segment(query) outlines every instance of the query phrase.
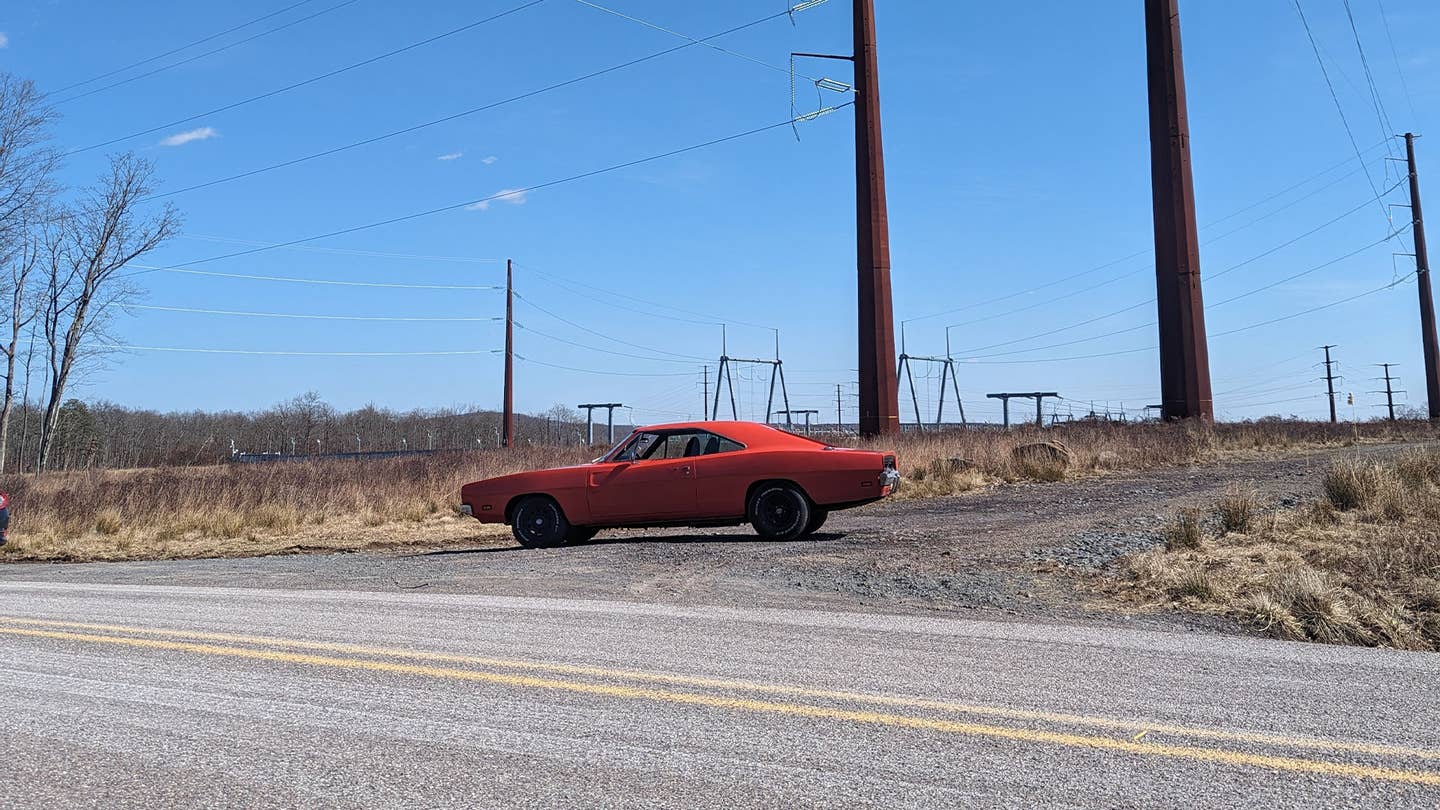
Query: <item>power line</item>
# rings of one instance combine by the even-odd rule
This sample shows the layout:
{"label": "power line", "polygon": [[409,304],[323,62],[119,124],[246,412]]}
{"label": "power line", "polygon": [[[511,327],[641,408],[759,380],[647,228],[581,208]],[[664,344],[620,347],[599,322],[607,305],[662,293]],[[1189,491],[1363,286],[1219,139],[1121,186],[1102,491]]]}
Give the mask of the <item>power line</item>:
{"label": "power line", "polygon": [[1414,275],[1413,270],[1412,273],[1374,289],[1354,295],[1326,304],[1310,308],[1302,311],[1210,335],[1210,337],[1222,337],[1277,323],[1328,309],[1394,288]]}
{"label": "power line", "polygon": [[239,46],[351,5],[359,0],[345,0],[338,4],[306,16],[214,49],[200,53],[176,62],[170,63],[142,73],[57,101],[56,104],[66,104],[85,97],[140,80]]}
{"label": "power line", "polygon": [[[486,203],[605,174],[752,136],[791,125],[795,122],[786,120],[685,147],[517,189],[511,189],[477,199],[443,206],[302,238],[190,261],[184,264],[193,265],[239,257],[362,231]],[[837,107],[831,108],[826,112],[838,111],[854,102],[847,102]],[[171,270],[175,268],[151,268],[149,270]]]}
{"label": "power line", "polygon": [[[564,279],[530,265],[516,265],[534,273],[553,284],[578,295],[587,295],[587,300],[593,303],[599,303],[620,310],[673,321],[708,326],[742,326],[773,331],[775,327],[711,315],[617,292],[571,279]],[[585,293],[579,292],[570,285],[588,290],[592,292],[636,302],[648,308],[642,309],[591,298]],[[653,311],[657,308],[694,315],[705,320],[673,316]]]}
{"label": "power line", "polygon": [[140,269],[143,273],[132,273],[131,276],[152,272],[160,272],[262,281],[338,286],[369,287],[404,289],[490,291],[503,290],[502,286],[488,285],[450,285],[352,281],[219,272],[195,269],[177,266],[156,266],[131,263],[126,266]]}
{"label": "power line", "polygon": [[481,355],[502,353],[499,349],[442,351],[398,352],[393,351],[381,352],[336,352],[248,350],[186,347],[163,347],[116,344],[110,344],[108,348],[129,351],[140,351],[234,355],[318,357],[425,357]]}
{"label": "power line", "polygon": [[[946,310],[906,319],[907,323],[951,314],[981,307],[1022,296],[1032,292],[1074,280],[1152,253],[1153,246],[1128,255],[1052,281],[996,297]],[[1248,212],[1310,183],[1348,164],[1349,158],[1339,162],[1305,179],[1203,226],[1201,230],[1208,230],[1235,217]],[[1207,240],[1201,244],[1208,245],[1246,229],[1319,193],[1358,173],[1366,167],[1362,166],[1325,185],[1239,227]],[[1149,268],[1142,268],[1115,277],[1080,291],[1088,291],[1143,272]],[[1364,150],[1367,154],[1387,144],[1387,140],[1372,145]]]}
{"label": "power line", "polygon": [[[166,192],[151,195],[150,199],[164,198],[245,178],[325,157],[418,131],[544,94],[665,56],[692,47],[693,43],[687,43],[614,65],[567,80],[432,120],[306,155],[228,176]],[[786,12],[779,12],[720,32],[704,38],[711,41],[785,16]]]}
{"label": "power line", "polygon": [[[759,65],[771,70],[790,75],[790,68],[780,66],[746,54],[719,46],[701,39],[694,38],[682,33],[634,16],[585,0],[574,0],[580,4],[591,8],[666,34],[686,40],[691,44],[698,44],[724,54]],[[799,73],[794,74],[813,82],[819,80]],[[795,10],[791,8],[777,16],[788,15]]]}
{"label": "power line", "polygon": [[1359,56],[1379,126],[1383,137],[1389,136],[1394,130],[1375,82],[1361,38],[1354,17],[1350,0],[1342,0],[1344,8]]}
{"label": "power line", "polygon": [[85,80],[61,87],[53,92],[58,94],[158,60],[253,25],[315,1],[316,0],[300,0],[300,1],[265,15],[250,20],[241,24],[190,42],[170,50],[97,75]]}
{"label": "power line", "polygon": [[[419,261],[468,263],[479,264],[504,264],[506,259],[398,253],[355,249],[331,248],[308,246],[286,246],[286,249],[331,254],[412,260]],[[212,242],[256,246],[278,246],[271,243],[261,241],[193,234],[181,234],[181,238],[186,238]]]}
{"label": "power line", "polygon": [[230,110],[297,89],[368,65],[435,42],[511,15],[539,4],[545,0],[529,0],[531,1],[502,12],[388,52],[251,97],[160,125],[66,152],[65,156],[86,152],[145,135],[157,132],[207,116]]}
{"label": "power line", "polygon": [[582,343],[553,335],[517,322],[516,327],[544,338],[578,348],[599,353],[654,362],[677,363],[688,365],[693,365],[696,360],[667,358],[641,355],[613,350]]}
{"label": "power line", "polygon": [[[1153,303],[1156,299],[1152,297],[1104,314],[1042,332],[959,352],[962,355],[1012,345],[1074,329],[1116,316]],[[1300,235],[1210,275],[1211,279],[1223,276],[1273,254],[1331,226],[1367,207],[1371,200],[1367,200],[1358,206]],[[1210,305],[1214,307],[1237,300],[1330,266],[1390,240],[1406,229],[1402,228],[1378,241],[1346,255],[1273,283]],[[948,328],[967,326],[1032,309],[1086,292],[1117,280],[1109,281],[1001,314],[952,325]],[[1085,342],[1096,338],[1084,338],[1070,343]],[[1120,332],[1132,331],[1145,327],[1141,325]],[[1384,193],[1388,193],[1401,185],[1397,183]],[[1050,348],[1070,344],[1054,344]]]}
{"label": "power line", "polygon": [[[1356,156],[1363,166],[1365,162],[1359,147],[1324,63],[1318,44],[1303,11],[1300,0],[1292,0],[1299,16],[1331,96]],[[1381,196],[1367,166],[1365,170],[1367,181],[1377,199]],[[1390,221],[1389,212],[1381,202],[1382,213],[1388,222]]]}
{"label": "power line", "polygon": [[1248,291],[1214,303],[1212,307],[1218,307],[1251,296],[1326,268],[1390,241],[1408,229],[1408,225],[1398,230],[1390,232],[1383,238],[1342,256]]}
{"label": "power line", "polygon": [[[1388,290],[1408,280],[1414,274],[1413,272],[1397,280],[1373,289],[1324,304],[1289,314],[1225,331],[1208,334],[1209,338],[1224,337],[1311,314],[1338,306]],[[1063,357],[1016,360],[960,360],[964,364],[989,365],[1038,364],[1117,356],[1157,350],[1158,346],[1142,347],[1111,352]]]}
{"label": "power line", "polygon": [[1412,118],[1418,117],[1413,102],[1413,98],[1408,87],[1395,46],[1391,30],[1385,10],[1383,0],[1376,0],[1391,53]]}
{"label": "power line", "polygon": [[[683,362],[704,361],[709,358],[681,354],[633,343],[616,338],[580,324],[574,321],[559,315],[531,301],[518,293],[515,293],[515,298],[542,313],[556,320],[599,338],[630,347],[658,353],[671,355],[680,360],[672,360],[667,362]],[[557,340],[561,338],[552,338]]]}
{"label": "power line", "polygon": [[144,310],[194,314],[292,319],[377,322],[490,322],[504,320],[501,316],[479,317],[429,317],[302,314],[222,310],[198,308],[134,304],[128,304],[123,308]]}
{"label": "power line", "polygon": [[609,376],[644,377],[666,377],[693,376],[693,372],[675,372],[649,373],[610,371],[573,367],[532,359],[516,353],[515,357],[524,362],[556,369],[576,372]]}

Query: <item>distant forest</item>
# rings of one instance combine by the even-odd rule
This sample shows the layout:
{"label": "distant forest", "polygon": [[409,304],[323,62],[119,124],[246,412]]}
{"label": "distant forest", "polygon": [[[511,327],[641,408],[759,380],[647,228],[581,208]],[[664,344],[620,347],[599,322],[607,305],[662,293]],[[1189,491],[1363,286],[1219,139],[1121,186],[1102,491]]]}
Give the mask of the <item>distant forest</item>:
{"label": "distant forest", "polygon": [[[396,411],[370,406],[341,413],[312,392],[261,411],[190,412],[168,413],[126,407],[112,403],[66,400],[61,407],[48,469],[118,468],[216,464],[227,461],[235,454],[323,455],[353,452],[494,448],[500,441],[500,413],[493,411],[456,409]],[[584,444],[584,415],[558,404],[540,415],[517,415],[516,442],[559,445]],[[33,470],[36,466],[42,410],[18,402],[10,426],[6,470]],[[606,441],[603,421],[595,429],[596,442]]]}

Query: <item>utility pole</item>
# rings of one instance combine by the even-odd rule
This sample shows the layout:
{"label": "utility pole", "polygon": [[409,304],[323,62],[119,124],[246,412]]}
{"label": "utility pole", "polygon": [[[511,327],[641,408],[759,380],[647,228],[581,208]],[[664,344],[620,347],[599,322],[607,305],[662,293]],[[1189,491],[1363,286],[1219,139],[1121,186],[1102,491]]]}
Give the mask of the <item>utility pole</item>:
{"label": "utility pole", "polygon": [[702,368],[702,419],[707,421],[709,420],[708,411],[709,406],[708,385],[708,365]]}
{"label": "utility pole", "polygon": [[881,126],[874,0],[853,0],[854,75],[856,144],[859,367],[860,410],[859,431],[862,436],[896,435],[900,432],[897,370],[891,290],[888,221]]}
{"label": "utility pole", "polygon": [[842,395],[842,384],[836,384],[836,432],[841,434],[843,426]]}
{"label": "utility pole", "polygon": [[1368,392],[1376,394],[1384,393],[1386,397],[1386,405],[1388,412],[1388,420],[1392,422],[1396,421],[1394,394],[1406,392],[1393,389],[1393,383],[1398,382],[1398,378],[1392,377],[1390,370],[1395,364],[1388,363],[1376,364],[1383,368],[1385,374],[1382,378],[1385,384],[1385,390]]}
{"label": "utility pole", "polygon": [[1188,120],[1177,0],[1145,0],[1148,87],[1162,403],[1164,419],[1214,419],[1203,306]]}
{"label": "utility pole", "polygon": [[1337,378],[1333,373],[1333,366],[1334,362],[1331,358],[1330,349],[1337,347],[1333,344],[1320,347],[1325,352],[1325,359],[1324,363],[1326,370],[1326,374],[1325,379],[1327,383],[1327,389],[1329,401],[1329,405],[1330,423],[1337,423],[1337,416],[1334,383]]}
{"label": "utility pole", "polygon": [[513,403],[513,262],[507,258],[506,275],[506,305],[502,427],[502,443],[505,448],[513,445],[515,423]]}
{"label": "utility pole", "polygon": [[1430,420],[1440,420],[1440,346],[1437,342],[1436,324],[1428,261],[1428,251],[1426,242],[1414,147],[1414,133],[1405,133],[1408,166],[1417,282],[1420,302],[1421,327],[1426,379],[1428,413]]}

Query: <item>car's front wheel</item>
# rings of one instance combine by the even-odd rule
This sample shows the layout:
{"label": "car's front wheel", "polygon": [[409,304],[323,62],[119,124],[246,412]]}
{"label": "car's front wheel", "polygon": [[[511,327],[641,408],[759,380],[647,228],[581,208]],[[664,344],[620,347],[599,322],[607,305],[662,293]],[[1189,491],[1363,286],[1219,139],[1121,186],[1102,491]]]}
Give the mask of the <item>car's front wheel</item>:
{"label": "car's front wheel", "polygon": [[811,521],[811,508],[807,495],[791,484],[776,483],[762,485],[753,492],[749,506],[749,513],[752,525],[760,536],[769,540],[785,541],[796,539],[804,534]]}
{"label": "car's front wheel", "polygon": [[517,504],[512,515],[512,532],[517,541],[523,546],[529,548],[550,548],[563,545],[572,531],[572,527],[558,504],[552,498],[541,496],[529,496]]}

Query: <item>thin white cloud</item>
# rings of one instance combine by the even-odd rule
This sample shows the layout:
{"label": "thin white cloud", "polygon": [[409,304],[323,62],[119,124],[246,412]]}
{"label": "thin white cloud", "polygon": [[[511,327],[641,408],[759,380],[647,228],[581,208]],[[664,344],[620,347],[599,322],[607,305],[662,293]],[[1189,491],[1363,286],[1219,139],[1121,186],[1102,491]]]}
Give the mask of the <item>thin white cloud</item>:
{"label": "thin white cloud", "polygon": [[463,152],[459,151],[455,152],[444,154],[437,157],[437,160],[442,161],[451,161],[463,157]]}
{"label": "thin white cloud", "polygon": [[8,36],[5,32],[0,32],[0,48],[4,48],[8,46],[9,42]]}
{"label": "thin white cloud", "polygon": [[164,138],[160,142],[160,146],[175,147],[183,145],[191,142],[205,140],[218,137],[220,133],[212,127],[207,126],[173,134]]}
{"label": "thin white cloud", "polygon": [[479,201],[466,206],[466,210],[479,211],[485,211],[489,209],[492,202],[504,202],[514,205],[524,205],[527,200],[528,191],[524,189],[503,189],[497,192],[488,199]]}
{"label": "thin white cloud", "polygon": [[488,156],[482,159],[481,162],[486,165],[490,165],[498,161],[498,157],[491,155],[493,156]]}

